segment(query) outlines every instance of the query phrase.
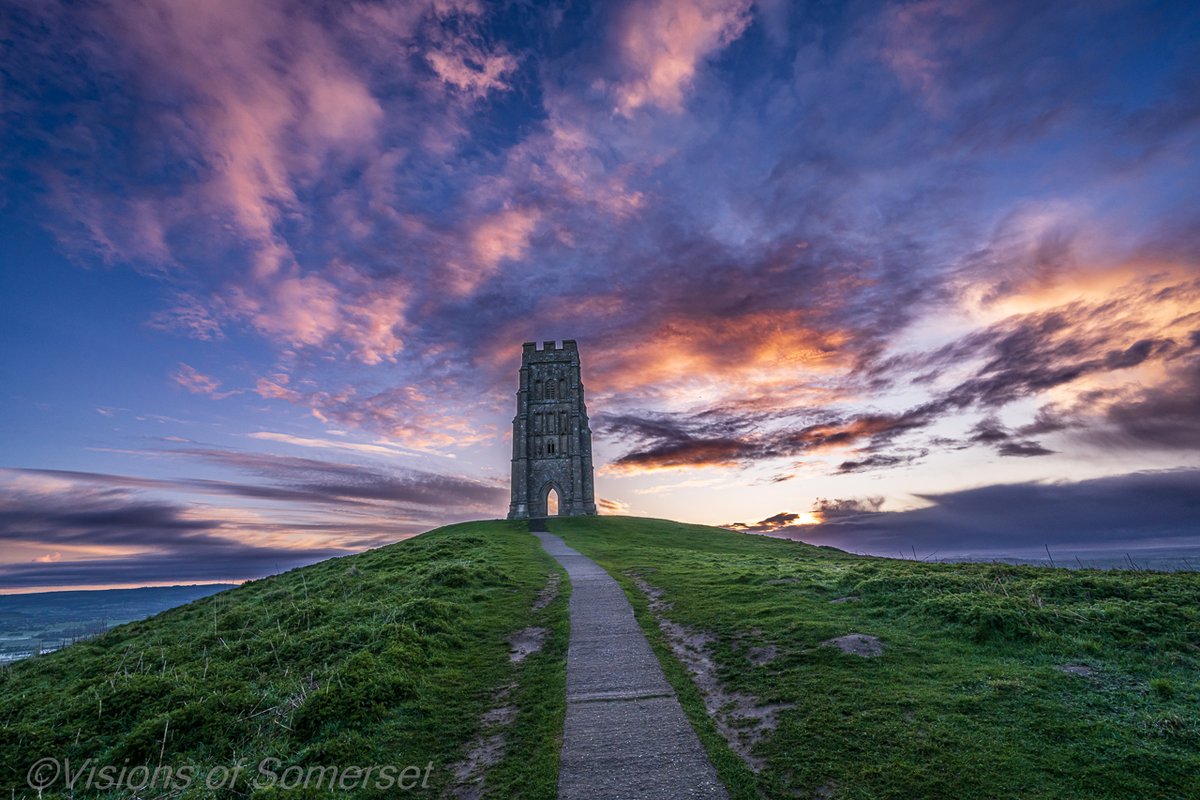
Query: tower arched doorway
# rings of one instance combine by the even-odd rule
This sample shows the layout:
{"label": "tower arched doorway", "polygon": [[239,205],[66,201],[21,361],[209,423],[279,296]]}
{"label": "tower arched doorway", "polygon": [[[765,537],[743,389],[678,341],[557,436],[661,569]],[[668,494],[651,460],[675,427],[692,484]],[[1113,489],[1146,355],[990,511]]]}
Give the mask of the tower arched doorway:
{"label": "tower arched doorway", "polygon": [[546,510],[547,516],[551,517],[559,515],[560,503],[560,499],[558,491],[555,487],[551,486],[548,490],[546,498]]}

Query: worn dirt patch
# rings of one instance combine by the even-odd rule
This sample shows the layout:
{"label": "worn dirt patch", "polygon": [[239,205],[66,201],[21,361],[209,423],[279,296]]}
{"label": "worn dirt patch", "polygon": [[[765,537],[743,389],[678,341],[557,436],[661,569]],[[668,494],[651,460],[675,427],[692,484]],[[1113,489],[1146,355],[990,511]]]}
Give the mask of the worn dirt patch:
{"label": "worn dirt patch", "polygon": [[[704,699],[706,711],[730,746],[754,772],[760,772],[766,762],[752,753],[754,747],[777,728],[779,711],[790,708],[793,704],[762,704],[756,696],[728,690],[717,677],[717,666],[711,654],[712,635],[681,625],[664,616],[672,605],[663,599],[665,591],[648,583],[639,575],[631,575],[636,585],[648,597],[650,610],[664,633],[673,652],[687,670]],[[748,650],[769,650],[765,647]]]}
{"label": "worn dirt patch", "polygon": [[1058,665],[1058,669],[1065,673],[1086,677],[1090,677],[1095,673],[1092,668],[1085,665],[1071,663],[1067,664]]}
{"label": "worn dirt patch", "polygon": [[561,574],[557,572],[551,572],[548,576],[546,584],[537,597],[532,607],[532,611],[535,612],[542,610],[555,600],[558,596],[561,579]]}
{"label": "worn dirt patch", "polygon": [[842,636],[820,642],[820,645],[836,647],[844,653],[856,655],[864,658],[880,656],[884,650],[884,644],[878,637],[862,634],[853,633]]}
{"label": "worn dirt patch", "polygon": [[860,597],[852,595],[831,599],[829,602],[833,604],[837,604],[851,602],[855,602],[860,600]]}
{"label": "worn dirt patch", "polygon": [[461,761],[455,763],[450,766],[456,784],[447,790],[446,796],[458,800],[477,800],[483,796],[485,778],[488,769],[503,758],[506,741],[503,731],[487,736],[481,736],[473,740],[465,758]]}
{"label": "worn dirt patch", "polygon": [[786,578],[771,579],[766,582],[767,585],[782,585],[799,583],[801,579],[794,577],[784,577]]}
{"label": "worn dirt patch", "polygon": [[[480,800],[484,795],[485,781],[488,770],[503,759],[507,743],[506,729],[517,718],[518,710],[517,706],[507,705],[491,709],[480,717],[480,732],[471,742],[463,759],[450,765],[449,769],[454,779],[453,784],[443,793],[443,797],[455,800]],[[497,700],[507,697],[516,685],[511,684],[500,688],[494,695]]]}
{"label": "worn dirt patch", "polygon": [[549,635],[549,629],[538,627],[528,627],[509,636],[507,640],[510,646],[510,662],[519,663],[532,654],[540,651],[544,645]]}

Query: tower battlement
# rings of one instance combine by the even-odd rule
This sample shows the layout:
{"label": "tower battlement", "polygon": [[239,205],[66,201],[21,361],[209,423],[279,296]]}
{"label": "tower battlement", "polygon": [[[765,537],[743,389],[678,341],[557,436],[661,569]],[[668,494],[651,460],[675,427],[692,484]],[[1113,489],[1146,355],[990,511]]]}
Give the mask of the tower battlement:
{"label": "tower battlement", "polygon": [[578,359],[578,348],[576,340],[564,340],[560,342],[551,340],[539,343],[535,342],[524,342],[522,348],[523,363],[528,363],[534,361],[542,361],[572,359]]}
{"label": "tower battlement", "polygon": [[523,343],[516,415],[513,422],[512,493],[508,517],[513,520],[548,516],[548,499],[552,491],[557,495],[559,514],[575,516],[597,514],[594,497],[591,441],[577,341],[569,339],[561,341],[527,342]]}

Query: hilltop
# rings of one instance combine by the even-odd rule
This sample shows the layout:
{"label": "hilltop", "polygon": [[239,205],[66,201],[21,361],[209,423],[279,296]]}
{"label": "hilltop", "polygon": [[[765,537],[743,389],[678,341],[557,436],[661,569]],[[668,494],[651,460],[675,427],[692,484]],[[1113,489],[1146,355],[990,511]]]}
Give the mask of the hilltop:
{"label": "hilltop", "polygon": [[[661,520],[592,517],[551,519],[549,527],[572,547],[596,560],[621,584],[731,796],[750,797],[1179,797],[1200,793],[1200,575],[1070,570],[992,564],[932,564],[855,556],[835,550]],[[24,779],[30,765],[45,755],[119,765],[218,766],[276,758],[278,766],[393,765],[428,768],[411,796],[554,798],[563,715],[568,588],[558,567],[520,523],[493,521],[452,526],[370,552],[326,562],[241,586],[0,671],[0,788],[33,797]],[[253,787],[253,769],[215,796],[245,796]],[[199,777],[181,796],[206,796]],[[354,796],[396,796],[368,785]]]}

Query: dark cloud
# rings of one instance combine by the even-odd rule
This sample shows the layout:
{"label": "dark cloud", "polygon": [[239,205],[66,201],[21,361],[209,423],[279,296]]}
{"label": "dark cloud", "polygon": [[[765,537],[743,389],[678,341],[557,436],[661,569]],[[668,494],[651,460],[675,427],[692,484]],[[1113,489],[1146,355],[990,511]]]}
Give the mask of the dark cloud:
{"label": "dark cloud", "polygon": [[[283,485],[284,491],[295,492],[298,499],[308,496],[317,502],[382,501],[437,507],[485,509],[503,503],[507,495],[506,488],[500,485],[469,478],[396,467],[383,468],[272,454],[201,448],[185,448],[162,452],[181,457],[200,459],[271,479]],[[258,487],[237,486],[238,491],[244,490],[252,494]]]}
{"label": "dark cloud", "polygon": [[1018,554],[1050,547],[1068,547],[1076,550],[1168,546],[1200,546],[1200,469],[1136,473],[1072,483],[1022,483],[995,485],[950,493],[921,496],[930,506],[904,512],[852,513],[844,517],[830,516],[822,525],[779,528],[772,532],[817,544],[828,544],[856,552],[891,555],[914,548],[922,552],[938,551],[944,554]]}
{"label": "dark cloud", "polygon": [[[837,449],[857,447],[873,450],[883,448],[905,433],[925,427],[935,420],[934,406],[926,405],[898,414],[867,414],[845,417],[824,413],[825,421],[807,424],[786,425],[800,415],[793,409],[782,411],[776,416],[769,413],[745,414],[730,408],[715,409],[696,414],[636,416],[631,414],[599,417],[598,432],[615,440],[638,442],[638,448],[617,458],[613,463],[618,468],[663,468],[687,466],[740,466],[762,460],[829,452]],[[911,462],[927,454],[923,452],[894,457],[872,455],[858,464],[847,462],[838,471],[846,472]]]}
{"label": "dark cloud", "polygon": [[[269,533],[276,537],[296,533],[283,525],[249,525],[247,530],[225,518],[207,517],[184,505],[146,500],[124,489],[98,488],[89,480],[66,491],[25,491],[9,488],[0,495],[0,542],[46,550],[47,556],[36,561],[0,563],[0,588],[100,584],[144,583],[165,580],[243,580],[354,551],[345,547],[290,547],[285,544],[270,545],[253,541],[249,533]],[[336,525],[320,526],[325,534],[336,533]],[[70,555],[90,550],[96,552],[83,559]],[[127,553],[119,556],[107,555],[114,547]]]}
{"label": "dark cloud", "polygon": [[975,425],[969,434],[968,441],[972,443],[994,445],[998,454],[1004,456],[1028,457],[1053,454],[1055,452],[1044,447],[1039,443],[1031,439],[1018,440],[1013,438],[1014,433],[995,416],[988,416]]}
{"label": "dark cloud", "polygon": [[[52,489],[22,489],[19,481],[0,483],[0,541],[41,550],[50,561],[0,564],[0,586],[107,584],[167,579],[180,581],[242,579],[394,541],[445,522],[496,512],[506,495],[498,485],[417,470],[386,469],[311,459],[205,448],[146,452],[152,455],[204,460],[260,476],[270,483],[260,484],[190,478],[164,479],[86,472],[34,469],[5,469],[10,477],[53,480]],[[271,504],[266,516],[238,507],[223,509],[148,498],[152,492],[259,500]],[[315,537],[328,543],[325,547],[294,546],[289,542]],[[110,556],[109,548],[140,551],[134,556]],[[95,551],[86,559],[63,558],[79,551]]]}
{"label": "dark cloud", "polygon": [[998,446],[997,451],[1001,456],[1029,457],[1049,455],[1057,452],[1044,447],[1037,442],[1030,440],[1025,440],[1021,441],[1008,441],[1003,443]]}
{"label": "dark cloud", "polygon": [[928,452],[923,450],[920,455],[911,455],[905,456],[897,455],[873,454],[858,460],[842,461],[835,470],[839,474],[843,474],[895,467],[910,464]]}
{"label": "dark cloud", "polygon": [[813,503],[812,511],[821,515],[826,518],[836,515],[841,515],[879,512],[886,499],[881,496],[874,497],[829,499],[825,498],[819,498]]}
{"label": "dark cloud", "polygon": [[[1172,363],[1168,379],[1161,385],[1140,387],[1100,399],[1101,412],[1096,424],[1076,434],[1077,438],[1097,446],[1184,452],[1200,452],[1200,356]],[[1072,415],[1075,419],[1089,419],[1091,408],[1074,408]]]}
{"label": "dark cloud", "polygon": [[500,506],[506,497],[506,489],[497,484],[463,477],[395,467],[383,468],[297,457],[209,448],[186,448],[170,450],[145,451],[149,455],[197,459],[229,467],[274,481],[275,485],[201,479],[162,479],[61,470],[19,469],[10,472],[56,477],[105,486],[197,492],[293,503],[356,505],[383,503],[432,507],[441,509],[484,510]]}

